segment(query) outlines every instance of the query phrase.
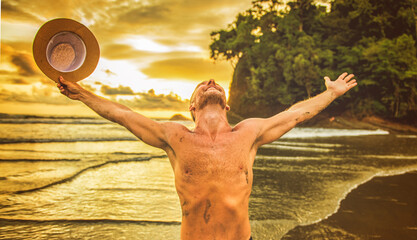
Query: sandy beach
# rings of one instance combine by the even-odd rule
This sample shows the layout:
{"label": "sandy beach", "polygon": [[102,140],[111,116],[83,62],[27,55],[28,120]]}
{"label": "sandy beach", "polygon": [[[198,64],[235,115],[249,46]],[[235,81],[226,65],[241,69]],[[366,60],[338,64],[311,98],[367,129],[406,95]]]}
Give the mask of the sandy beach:
{"label": "sandy beach", "polygon": [[382,177],[377,177],[353,190],[341,203],[339,210],[334,214],[328,218],[315,224],[297,227],[286,234],[282,239],[382,239],[386,240],[390,239],[394,240],[403,239],[417,239],[417,172],[411,172],[401,175]]}

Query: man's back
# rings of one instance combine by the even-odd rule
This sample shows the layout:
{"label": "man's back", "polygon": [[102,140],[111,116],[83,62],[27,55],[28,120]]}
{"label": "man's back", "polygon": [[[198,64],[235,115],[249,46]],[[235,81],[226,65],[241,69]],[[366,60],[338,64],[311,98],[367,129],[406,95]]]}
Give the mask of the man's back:
{"label": "man's back", "polygon": [[255,134],[241,124],[233,129],[220,133],[213,139],[207,135],[190,131],[184,127],[173,124],[170,132],[168,141],[173,151],[167,151],[175,174],[175,182],[182,209],[182,218],[181,239],[250,239],[250,229],[248,213],[248,205],[252,184],[252,167],[256,151],[253,147]]}

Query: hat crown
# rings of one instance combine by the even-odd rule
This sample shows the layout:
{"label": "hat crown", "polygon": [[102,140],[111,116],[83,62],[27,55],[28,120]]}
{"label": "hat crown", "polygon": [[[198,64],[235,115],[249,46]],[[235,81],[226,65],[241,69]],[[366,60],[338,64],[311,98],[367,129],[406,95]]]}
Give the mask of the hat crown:
{"label": "hat crown", "polygon": [[48,43],[46,50],[46,54],[48,62],[53,68],[59,71],[64,72],[71,72],[77,70],[84,62],[86,55],[86,48],[84,43],[82,39],[76,34],[72,32],[64,31],[56,34],[52,37]]}

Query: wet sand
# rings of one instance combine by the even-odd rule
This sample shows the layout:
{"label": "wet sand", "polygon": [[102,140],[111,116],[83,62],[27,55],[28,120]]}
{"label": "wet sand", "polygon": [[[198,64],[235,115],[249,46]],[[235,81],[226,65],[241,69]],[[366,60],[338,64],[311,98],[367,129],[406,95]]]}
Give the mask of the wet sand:
{"label": "wet sand", "polygon": [[412,172],[401,175],[384,177],[377,177],[353,190],[341,203],[339,210],[334,214],[328,218],[312,225],[302,226],[298,226],[287,233],[282,239],[382,239],[386,240],[411,239],[417,239],[417,172]]}

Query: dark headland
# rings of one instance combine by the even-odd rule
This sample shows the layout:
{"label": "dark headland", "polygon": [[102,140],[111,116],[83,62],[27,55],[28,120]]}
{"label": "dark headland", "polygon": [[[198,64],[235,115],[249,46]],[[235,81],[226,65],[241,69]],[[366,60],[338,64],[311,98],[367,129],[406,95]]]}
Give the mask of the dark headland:
{"label": "dark headland", "polygon": [[190,119],[186,117],[181,114],[176,114],[172,116],[169,120],[174,121],[185,121],[190,120]]}
{"label": "dark headland", "polygon": [[298,226],[287,233],[282,239],[378,239],[391,240],[406,239],[408,240],[417,239],[417,172],[411,172],[406,174],[386,177],[376,177],[355,189],[341,202],[341,205],[337,212],[328,218],[312,225],[302,226]]}

